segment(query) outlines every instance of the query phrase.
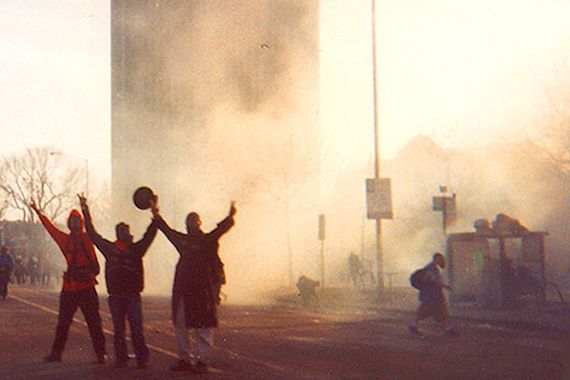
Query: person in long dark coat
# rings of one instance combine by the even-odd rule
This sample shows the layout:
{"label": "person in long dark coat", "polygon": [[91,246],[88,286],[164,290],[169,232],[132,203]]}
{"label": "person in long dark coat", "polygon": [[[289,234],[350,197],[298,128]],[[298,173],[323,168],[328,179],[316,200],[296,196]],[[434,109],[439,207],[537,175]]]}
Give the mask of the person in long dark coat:
{"label": "person in long dark coat", "polygon": [[[180,258],[177,265],[173,287],[172,306],[172,316],[177,341],[179,360],[171,369],[175,371],[190,371],[198,373],[207,372],[207,367],[203,360],[213,345],[213,330],[218,324],[217,307],[219,303],[219,293],[221,285],[225,280],[223,265],[218,254],[219,240],[234,224],[234,216],[236,212],[235,203],[231,203],[229,215],[217,225],[215,229],[208,233],[202,232],[200,216],[195,212],[189,213],[186,219],[187,234],[179,232],[169,227],[160,214],[156,203],[152,202],[152,212],[159,228],[180,254]],[[196,337],[195,351],[191,352],[188,336],[188,329],[193,329]]]}

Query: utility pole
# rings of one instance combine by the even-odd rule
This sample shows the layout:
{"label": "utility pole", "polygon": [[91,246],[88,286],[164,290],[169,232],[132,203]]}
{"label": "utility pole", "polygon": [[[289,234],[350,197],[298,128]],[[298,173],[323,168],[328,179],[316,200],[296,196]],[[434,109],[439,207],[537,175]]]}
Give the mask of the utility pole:
{"label": "utility pole", "polygon": [[[374,178],[379,181],[380,175],[379,135],[378,99],[377,68],[376,29],[376,22],[375,18],[376,12],[376,4],[375,0],[372,0],[372,7],[371,11],[372,23],[372,52],[373,74],[373,103],[374,125],[374,165]],[[377,282],[379,291],[383,291],[384,287],[383,264],[382,229],[382,220],[380,216],[376,216],[376,252],[377,274]]]}
{"label": "utility pole", "polygon": [[325,233],[326,228],[325,219],[325,214],[319,214],[319,222],[318,237],[321,243],[320,256],[320,277],[321,289],[325,289],[325,248],[324,248],[326,232]]}
{"label": "utility pole", "polygon": [[379,130],[378,95],[377,64],[376,39],[376,24],[375,17],[376,13],[375,0],[372,0],[371,14],[372,18],[372,49],[373,83],[373,105],[374,127],[374,178],[366,178],[367,214],[368,219],[374,219],[376,223],[376,272],[377,284],[379,293],[382,293],[384,289],[384,271],[382,237],[382,219],[392,219],[391,182],[390,178],[380,178],[380,171]]}

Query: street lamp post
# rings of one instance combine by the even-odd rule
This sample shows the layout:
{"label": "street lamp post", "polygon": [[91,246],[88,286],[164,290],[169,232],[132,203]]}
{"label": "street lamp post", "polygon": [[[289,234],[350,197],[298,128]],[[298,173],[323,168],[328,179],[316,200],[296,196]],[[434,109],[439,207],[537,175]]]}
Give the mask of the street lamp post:
{"label": "street lamp post", "polygon": [[[376,4],[375,0],[372,0],[372,5],[371,14],[372,20],[372,52],[373,74],[373,103],[374,125],[374,165],[374,177],[377,181],[380,177],[379,139],[378,97],[377,78],[377,69],[376,34],[376,23],[375,19],[376,9]],[[383,267],[382,230],[382,220],[378,215],[376,218],[376,255],[378,288],[381,292],[384,288]]]}

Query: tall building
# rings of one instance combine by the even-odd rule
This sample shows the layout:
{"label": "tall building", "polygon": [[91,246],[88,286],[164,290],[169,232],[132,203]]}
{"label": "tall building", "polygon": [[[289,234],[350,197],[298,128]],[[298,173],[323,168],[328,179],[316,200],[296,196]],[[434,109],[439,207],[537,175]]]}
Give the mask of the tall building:
{"label": "tall building", "polygon": [[[316,229],[319,163],[319,0],[228,0],[224,1],[204,0],[112,0],[112,185],[113,211],[116,217],[130,220],[136,229],[149,221],[132,204],[132,195],[137,186],[148,185],[158,194],[161,211],[175,227],[183,229],[185,214],[197,208],[206,220],[223,217],[230,200],[235,198],[241,211],[240,226],[245,230],[262,231],[258,237],[259,255],[280,255],[287,254],[290,265],[285,276],[292,277],[295,255],[304,256],[308,231],[297,222],[311,219]],[[258,252],[257,244],[242,242],[244,250]],[[266,243],[264,235],[272,236]]]}

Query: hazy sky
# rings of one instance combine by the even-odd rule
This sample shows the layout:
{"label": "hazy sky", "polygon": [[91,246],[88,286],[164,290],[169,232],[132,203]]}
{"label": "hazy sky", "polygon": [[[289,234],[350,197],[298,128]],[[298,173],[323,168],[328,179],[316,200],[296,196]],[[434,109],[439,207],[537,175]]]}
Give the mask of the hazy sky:
{"label": "hazy sky", "polygon": [[[411,137],[420,133],[431,136],[439,143],[448,146],[466,146],[512,136],[544,121],[544,108],[550,106],[546,100],[565,102],[569,97],[558,99],[559,92],[570,86],[570,2],[560,1],[489,0],[469,1],[448,0],[416,1],[407,0],[381,1],[377,4],[378,56],[381,156],[389,159]],[[322,65],[322,124],[326,141],[325,153],[334,151],[339,163],[354,165],[356,156],[370,145],[372,137],[370,46],[370,1],[352,2],[337,0],[323,2]]]}
{"label": "hazy sky", "polygon": [[[485,142],[535,124],[540,118],[546,97],[564,83],[570,62],[570,2],[553,0],[531,1],[386,0],[377,2],[381,139],[381,154],[388,159],[410,138],[421,133],[431,136],[443,144],[465,145]],[[72,156],[89,159],[90,167],[99,176],[108,176],[110,165],[110,3],[102,0],[0,0],[0,72],[2,128],[0,155],[19,152],[27,147],[51,145]],[[372,147],[370,1],[326,0],[321,4],[321,127],[326,165],[358,165],[370,158]]]}
{"label": "hazy sky", "polygon": [[0,151],[2,155],[21,152],[27,147],[53,146],[81,164],[81,159],[88,159],[91,171],[108,176],[110,165],[110,10],[108,2],[97,0],[0,0],[0,87],[3,93],[0,108],[2,119],[2,137],[0,141]]}

